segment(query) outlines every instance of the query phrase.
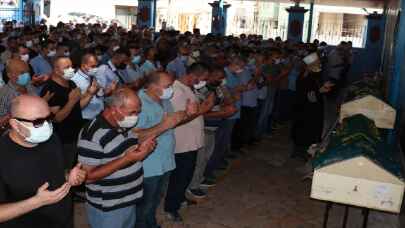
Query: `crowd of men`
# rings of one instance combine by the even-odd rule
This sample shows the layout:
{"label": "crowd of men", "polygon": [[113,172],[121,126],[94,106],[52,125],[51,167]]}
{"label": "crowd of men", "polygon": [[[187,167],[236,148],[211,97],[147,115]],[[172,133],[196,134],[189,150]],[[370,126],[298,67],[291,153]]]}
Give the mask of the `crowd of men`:
{"label": "crowd of men", "polygon": [[230,160],[249,153],[249,149],[292,121],[293,156],[307,159],[306,151],[310,145],[320,141],[324,127],[324,100],[337,100],[340,89],[344,87],[351,62],[351,43],[343,42],[332,50],[324,43],[294,43],[277,38],[265,40],[259,35],[239,36],[200,35],[198,29],[182,34],[176,31],[162,31],[158,33],[134,27],[128,31],[115,25],[108,27],[104,25],[67,24],[59,23],[55,28],[42,25],[15,28],[10,24],[6,24],[1,34],[0,121],[2,136],[0,140],[0,227],[14,228],[41,227],[73,227],[72,192],[80,192],[80,185],[85,185],[86,211],[90,226],[94,228],[157,228],[156,211],[163,198],[166,215],[174,222],[181,222],[180,208],[207,196],[207,189],[215,186],[219,174],[228,167]]}

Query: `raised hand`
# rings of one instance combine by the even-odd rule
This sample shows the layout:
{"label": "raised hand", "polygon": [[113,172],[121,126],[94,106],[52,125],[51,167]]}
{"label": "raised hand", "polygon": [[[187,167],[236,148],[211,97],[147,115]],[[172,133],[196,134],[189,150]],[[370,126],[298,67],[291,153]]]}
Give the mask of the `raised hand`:
{"label": "raised hand", "polygon": [[53,204],[54,204],[60,201],[69,193],[71,186],[69,183],[65,183],[60,187],[53,191],[48,191],[49,183],[47,182],[37,189],[37,194],[33,197],[34,201],[35,199],[39,205],[42,206]]}
{"label": "raised hand", "polygon": [[82,184],[86,179],[87,172],[86,174],[86,172],[83,168],[82,170],[82,165],[79,163],[70,171],[68,179],[68,183],[72,186],[78,186]]}
{"label": "raised hand", "polygon": [[93,80],[90,86],[88,87],[87,92],[92,95],[94,95],[98,92],[99,88],[99,86],[96,80]]}

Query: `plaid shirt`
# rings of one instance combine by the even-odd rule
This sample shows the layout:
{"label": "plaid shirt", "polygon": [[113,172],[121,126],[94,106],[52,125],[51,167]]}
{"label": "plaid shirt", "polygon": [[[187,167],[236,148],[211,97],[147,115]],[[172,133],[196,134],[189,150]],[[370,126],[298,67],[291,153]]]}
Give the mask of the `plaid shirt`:
{"label": "plaid shirt", "polygon": [[[20,95],[21,95],[17,90],[15,86],[9,82],[7,84],[0,88],[0,117],[2,117],[10,113],[11,109],[11,103],[13,99]],[[27,90],[28,94],[34,95],[36,94],[35,89],[32,85],[27,85]]]}

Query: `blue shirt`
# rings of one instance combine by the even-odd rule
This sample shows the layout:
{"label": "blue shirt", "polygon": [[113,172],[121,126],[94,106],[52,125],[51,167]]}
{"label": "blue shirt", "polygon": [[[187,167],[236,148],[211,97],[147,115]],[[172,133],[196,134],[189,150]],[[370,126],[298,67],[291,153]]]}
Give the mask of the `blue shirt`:
{"label": "blue shirt", "polygon": [[47,60],[40,54],[30,60],[30,64],[32,68],[35,75],[50,74],[52,73],[52,67],[48,60]]}
{"label": "blue shirt", "polygon": [[[104,97],[100,97],[96,95],[94,96],[93,96],[89,103],[86,107],[82,108],[82,115],[83,119],[91,120],[93,119],[100,113],[104,110]],[[80,88],[82,95],[86,92],[92,81],[92,78],[80,70],[78,70],[71,80],[75,83],[78,88]]]}
{"label": "blue shirt", "polygon": [[182,61],[181,58],[182,57],[177,57],[167,65],[166,70],[170,73],[171,73],[176,77],[174,78],[179,78],[185,75],[186,73],[186,62]]}
{"label": "blue shirt", "polygon": [[[169,171],[174,170],[176,166],[174,157],[175,143],[174,129],[170,129],[157,137],[157,144],[155,149],[143,162],[144,176],[147,177],[159,176],[164,174]],[[173,113],[174,111],[172,106],[169,100],[161,100],[162,104],[160,104],[155,101],[146,94],[144,90],[140,90],[138,94],[140,99],[142,103],[142,109],[137,123],[136,128],[143,129],[147,129],[155,126],[160,123],[163,119],[165,113]]]}
{"label": "blue shirt", "polygon": [[112,83],[114,81],[120,82],[120,78],[118,76],[119,72],[118,71],[113,64],[112,64],[110,60],[108,63],[103,65],[99,66],[95,77],[96,77],[98,83],[102,88],[107,89]]}
{"label": "blue shirt", "polygon": [[292,91],[296,91],[296,84],[297,78],[298,80],[299,73],[298,69],[294,68],[293,68],[290,72],[288,76],[288,89]]}
{"label": "blue shirt", "polygon": [[[259,93],[259,92],[256,86],[254,89],[243,92],[242,95],[241,99],[242,101],[242,106],[251,107],[256,107],[257,105],[257,101]],[[253,78],[251,69],[249,66],[244,68],[243,72],[242,72],[239,74],[240,80],[243,85],[248,85],[249,81]]]}
{"label": "blue shirt", "polygon": [[[226,80],[226,87],[231,91],[238,86],[242,85],[241,84],[240,78],[229,70],[226,66],[225,68]],[[238,110],[234,115],[228,118],[229,119],[240,119],[240,117],[241,101],[239,100],[235,102],[235,105]]]}

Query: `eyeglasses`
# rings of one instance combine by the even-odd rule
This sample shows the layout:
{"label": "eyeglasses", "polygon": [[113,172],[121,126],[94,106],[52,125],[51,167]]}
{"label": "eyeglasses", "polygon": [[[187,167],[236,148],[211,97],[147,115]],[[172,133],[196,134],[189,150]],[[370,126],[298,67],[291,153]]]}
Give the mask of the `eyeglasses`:
{"label": "eyeglasses", "polygon": [[13,118],[19,121],[27,122],[32,123],[35,128],[41,127],[45,122],[51,122],[53,120],[54,116],[54,115],[52,112],[51,114],[44,118],[39,118],[34,120],[30,120],[22,118],[15,117]]}

